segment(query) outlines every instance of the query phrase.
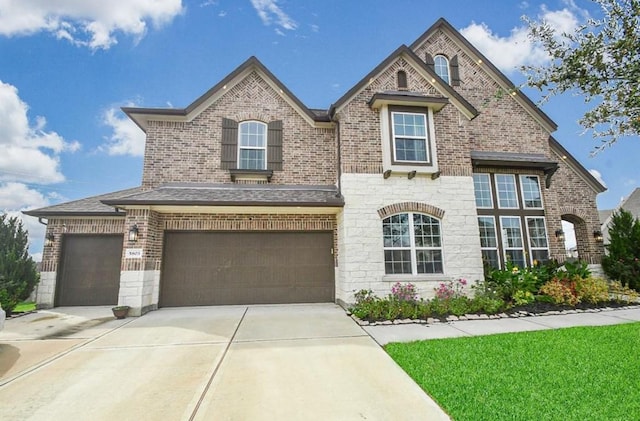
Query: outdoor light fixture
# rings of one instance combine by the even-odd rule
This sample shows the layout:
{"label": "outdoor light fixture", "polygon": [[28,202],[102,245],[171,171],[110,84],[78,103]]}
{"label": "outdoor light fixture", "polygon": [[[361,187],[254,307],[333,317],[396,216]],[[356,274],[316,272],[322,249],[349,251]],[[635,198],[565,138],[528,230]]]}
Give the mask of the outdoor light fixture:
{"label": "outdoor light fixture", "polygon": [[593,233],[595,241],[599,243],[602,243],[604,239],[603,240],[603,235],[601,231],[594,231]]}
{"label": "outdoor light fixture", "polygon": [[53,246],[54,242],[55,242],[55,238],[53,233],[48,233],[45,238],[45,247],[49,247]]}
{"label": "outdoor light fixture", "polygon": [[564,230],[558,229],[560,230],[556,230],[555,233],[556,238],[560,241],[564,241],[565,239],[565,235],[563,231]]}
{"label": "outdoor light fixture", "polygon": [[134,224],[130,229],[128,235],[128,240],[131,242],[136,242],[138,239],[139,234],[139,230],[137,224]]}

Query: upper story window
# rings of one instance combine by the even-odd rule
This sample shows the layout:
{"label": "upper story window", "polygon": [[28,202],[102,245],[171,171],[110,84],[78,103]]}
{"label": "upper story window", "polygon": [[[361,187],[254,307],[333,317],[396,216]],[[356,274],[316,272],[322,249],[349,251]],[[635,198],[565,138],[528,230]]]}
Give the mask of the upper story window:
{"label": "upper story window", "polygon": [[239,124],[238,136],[238,169],[247,169],[264,170],[267,166],[267,124],[256,121],[247,121]]}
{"label": "upper story window", "polygon": [[450,77],[449,60],[445,56],[441,55],[436,55],[433,60],[434,60],[434,69],[437,75],[442,79],[448,84],[450,84]]}
{"label": "upper story window", "polygon": [[515,175],[511,174],[496,174],[495,177],[499,208],[504,209],[511,209],[518,208],[518,199],[517,195]]}
{"label": "upper story window", "polygon": [[475,173],[473,175],[476,206],[478,208],[493,208],[493,201],[492,196],[491,183],[489,174]]}
{"label": "upper story window", "polygon": [[385,264],[385,274],[408,274],[413,275],[435,273],[443,273],[443,259],[440,222],[437,218],[418,213],[402,213],[387,217],[383,221],[383,237]]}
{"label": "upper story window", "polygon": [[394,157],[394,162],[405,163],[429,163],[429,149],[427,131],[427,117],[425,113],[402,112],[391,112],[392,122],[392,138]]}
{"label": "upper story window", "polygon": [[525,208],[534,209],[542,209],[543,207],[542,197],[540,188],[540,184],[538,176],[532,175],[520,175],[520,181],[522,197]]}

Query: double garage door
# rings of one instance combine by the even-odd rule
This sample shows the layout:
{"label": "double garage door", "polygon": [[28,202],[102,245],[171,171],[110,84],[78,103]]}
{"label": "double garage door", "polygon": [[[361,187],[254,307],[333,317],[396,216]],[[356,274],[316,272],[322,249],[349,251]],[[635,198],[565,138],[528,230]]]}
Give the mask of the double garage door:
{"label": "double garage door", "polygon": [[166,232],[160,288],[160,305],[165,307],[176,306],[242,304],[334,302],[334,290],[333,236],[331,232]]}

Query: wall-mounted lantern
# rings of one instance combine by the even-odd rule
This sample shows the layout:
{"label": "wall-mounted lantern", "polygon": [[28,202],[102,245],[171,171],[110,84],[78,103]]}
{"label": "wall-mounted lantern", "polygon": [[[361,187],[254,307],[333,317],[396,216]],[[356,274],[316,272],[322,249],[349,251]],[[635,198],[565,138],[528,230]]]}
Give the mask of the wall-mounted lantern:
{"label": "wall-mounted lantern", "polygon": [[137,242],[139,235],[139,230],[137,224],[135,224],[129,229],[128,236],[128,240],[131,242]]}
{"label": "wall-mounted lantern", "polygon": [[560,229],[555,231],[555,235],[558,241],[564,241],[565,239],[565,235],[563,231],[563,230]]}
{"label": "wall-mounted lantern", "polygon": [[47,247],[51,247],[53,246],[55,242],[55,238],[54,234],[50,232],[46,235],[45,240],[44,246]]}
{"label": "wall-mounted lantern", "polygon": [[593,232],[594,238],[596,242],[601,243],[604,241],[603,235],[601,231],[597,231],[597,230]]}

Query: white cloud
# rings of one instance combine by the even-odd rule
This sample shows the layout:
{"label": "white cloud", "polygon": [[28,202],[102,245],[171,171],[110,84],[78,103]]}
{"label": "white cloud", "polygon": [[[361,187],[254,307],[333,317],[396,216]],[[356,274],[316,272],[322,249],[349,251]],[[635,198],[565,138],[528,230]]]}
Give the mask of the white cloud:
{"label": "white cloud", "polygon": [[16,181],[28,183],[50,184],[64,181],[64,177],[59,168],[59,154],[63,152],[74,152],[80,148],[80,144],[76,141],[68,142],[55,132],[51,131],[45,131],[46,121],[44,117],[36,117],[35,124],[30,124],[27,114],[29,106],[21,100],[15,86],[0,81],[0,147],[3,151],[0,155],[0,181]]}
{"label": "white cloud", "polygon": [[268,26],[275,20],[275,24],[286,30],[295,30],[298,26],[296,22],[287,15],[278,5],[276,0],[251,0],[251,3],[255,9],[263,23]]}
{"label": "white cloud", "polygon": [[45,226],[39,223],[37,218],[27,216],[21,213],[24,210],[38,208],[50,205],[50,197],[46,197],[40,192],[22,183],[12,182],[0,183],[0,213],[5,213],[10,217],[17,217],[22,220],[24,228],[28,231],[28,235],[30,247],[30,251],[36,261],[40,253],[32,253],[42,249],[42,245],[45,232]]}
{"label": "white cloud", "polygon": [[312,24],[310,25],[311,31],[316,33],[319,32],[319,26],[315,24]]}
{"label": "white cloud", "polygon": [[590,169],[589,172],[592,176],[598,180],[604,187],[608,187],[607,186],[602,177],[602,175],[598,170],[594,169]]}
{"label": "white cloud", "polygon": [[[507,73],[513,72],[523,65],[540,65],[549,60],[549,56],[540,45],[533,43],[528,36],[528,29],[525,25],[513,28],[508,36],[502,37],[494,33],[486,24],[473,22],[468,26],[461,29],[461,33],[495,65],[503,71]],[[579,24],[579,16],[583,18],[588,16],[586,12],[578,8],[571,2],[565,2],[566,7],[561,10],[550,11],[543,4],[538,20],[548,22],[559,34],[571,32],[576,29]]]}
{"label": "white cloud", "polygon": [[64,39],[76,45],[89,47],[94,50],[107,49],[117,43],[116,32],[132,36],[139,41],[145,34],[149,23],[155,27],[159,27],[169,22],[183,11],[182,0],[81,0],[0,0],[0,35],[9,36],[24,36],[42,32],[49,32],[59,39]]}
{"label": "white cloud", "polygon": [[107,138],[107,142],[98,149],[105,151],[110,155],[120,155],[143,156],[145,147],[145,133],[130,119],[125,116],[121,116],[121,112],[116,108],[111,108],[103,113],[103,123],[111,128],[112,134]]}

